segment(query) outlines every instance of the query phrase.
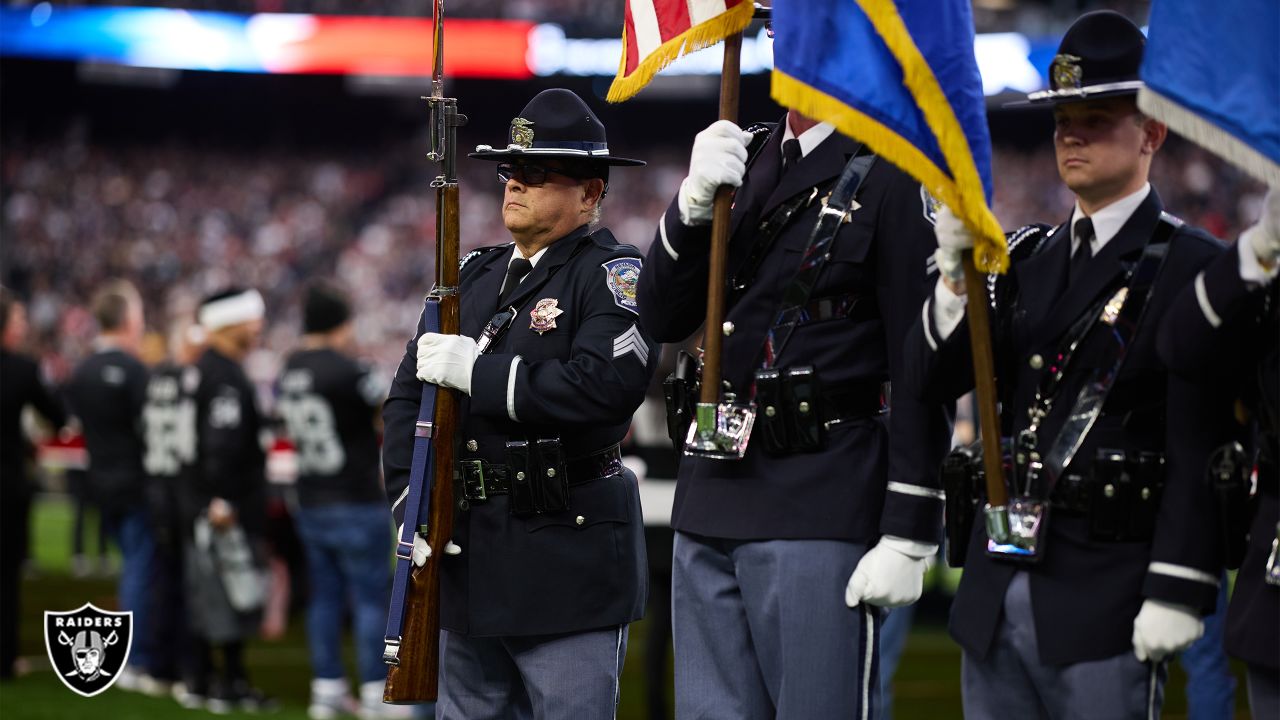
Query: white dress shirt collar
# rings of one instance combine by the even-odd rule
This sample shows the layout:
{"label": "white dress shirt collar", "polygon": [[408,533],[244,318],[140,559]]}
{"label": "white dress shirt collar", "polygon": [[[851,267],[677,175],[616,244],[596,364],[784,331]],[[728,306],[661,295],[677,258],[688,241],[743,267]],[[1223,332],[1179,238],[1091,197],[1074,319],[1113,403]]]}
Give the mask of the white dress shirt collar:
{"label": "white dress shirt collar", "polygon": [[[535,267],[540,259],[546,252],[550,245],[545,246],[528,259],[532,267]],[[514,259],[523,257],[519,248],[513,244],[513,249],[508,261],[508,267]]]}
{"label": "white dress shirt collar", "polygon": [[[801,150],[801,157],[807,156],[810,152],[828,138],[834,131],[834,126],[829,123],[822,122],[801,133],[798,138]],[[790,139],[797,138],[786,119],[783,120],[784,128],[783,143]]]}
{"label": "white dress shirt collar", "polygon": [[1114,238],[1151,191],[1150,183],[1145,183],[1139,190],[1114,202],[1095,212],[1092,216],[1086,216],[1077,201],[1074,207],[1070,225],[1073,254],[1077,245],[1075,226],[1078,220],[1088,217],[1093,221],[1094,237],[1091,243],[1092,255],[1096,256],[1109,241]]}

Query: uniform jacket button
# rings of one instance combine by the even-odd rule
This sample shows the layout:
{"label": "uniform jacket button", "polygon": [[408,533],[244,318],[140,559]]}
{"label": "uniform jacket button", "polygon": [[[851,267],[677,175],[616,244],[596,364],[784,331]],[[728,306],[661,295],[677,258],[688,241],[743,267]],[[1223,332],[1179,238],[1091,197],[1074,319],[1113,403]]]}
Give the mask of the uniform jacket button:
{"label": "uniform jacket button", "polygon": [[472,439],[466,442],[466,447],[468,451],[474,452],[478,450],[478,443],[476,440]]}
{"label": "uniform jacket button", "polygon": [[1032,369],[1038,370],[1042,368],[1044,364],[1043,357],[1038,353],[1032,355],[1029,360],[1029,364]]}
{"label": "uniform jacket button", "polygon": [[585,517],[581,515],[577,515],[575,519],[575,525],[582,526],[585,522]]}

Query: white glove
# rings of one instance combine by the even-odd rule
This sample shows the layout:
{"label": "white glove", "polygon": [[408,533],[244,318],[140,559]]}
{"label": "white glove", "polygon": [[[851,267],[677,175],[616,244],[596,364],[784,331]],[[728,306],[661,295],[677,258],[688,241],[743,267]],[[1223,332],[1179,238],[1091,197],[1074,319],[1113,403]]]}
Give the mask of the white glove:
{"label": "white glove", "polygon": [[423,381],[459,390],[470,395],[472,372],[476,359],[480,353],[477,343],[470,337],[459,335],[447,335],[435,333],[425,333],[418,339],[417,364],[417,378]]}
{"label": "white glove", "polygon": [[1241,242],[1247,243],[1262,264],[1268,266],[1274,265],[1280,257],[1280,186],[1269,188],[1263,203],[1262,213],[1257,223],[1244,231],[1240,238]]}
{"label": "white glove", "polygon": [[1185,649],[1202,636],[1204,631],[1203,621],[1195,612],[1183,606],[1147,599],[1143,604],[1135,620],[1132,638],[1134,653],[1138,660],[1158,662],[1167,656]]}
{"label": "white glove", "polygon": [[938,209],[934,230],[939,249],[935,252],[935,260],[941,273],[955,283],[961,283],[963,276],[963,272],[961,259],[963,251],[974,247],[974,236],[960,218],[954,214],[948,206],[943,205]]}
{"label": "white glove", "polygon": [[717,188],[722,185],[741,186],[746,172],[747,149],[753,135],[742,130],[735,124],[727,120],[718,120],[696,135],[691,154],[689,174],[682,183],[678,197],[681,222],[689,226],[711,223],[713,199]]}
{"label": "white glove", "polygon": [[[427,559],[433,555],[432,550],[423,536],[420,532],[415,532],[413,549],[411,555],[413,565],[417,567],[421,567],[425,565]],[[445,555],[461,555],[462,549],[450,540],[445,547]],[[403,524],[401,524],[397,530],[397,541],[403,536]]]}
{"label": "white glove", "polygon": [[918,600],[922,592],[923,577],[929,568],[938,548],[936,544],[925,543],[891,536],[883,536],[879,543],[865,554],[856,567],[849,580],[846,588],[845,601],[849,607],[857,607],[861,601],[876,606],[891,608],[908,605]]}

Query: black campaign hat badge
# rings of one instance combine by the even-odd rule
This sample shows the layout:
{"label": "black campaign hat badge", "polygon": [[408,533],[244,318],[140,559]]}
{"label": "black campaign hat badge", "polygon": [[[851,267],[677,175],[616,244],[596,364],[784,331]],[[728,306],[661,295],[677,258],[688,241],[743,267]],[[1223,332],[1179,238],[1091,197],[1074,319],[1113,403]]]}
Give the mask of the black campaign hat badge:
{"label": "black campaign hat badge", "polygon": [[512,120],[510,131],[510,137],[511,145],[517,146],[523,149],[527,149],[531,147],[534,141],[534,137],[533,122],[524,118],[517,117]]}
{"label": "black campaign hat badge", "polygon": [[1083,72],[1080,65],[1081,57],[1065,53],[1061,53],[1055,56],[1051,64],[1051,74],[1055,86],[1061,89],[1072,88],[1077,89],[1082,86]]}
{"label": "black campaign hat badge", "polygon": [[115,683],[128,660],[132,644],[133,616],[132,611],[116,612],[103,610],[90,603],[86,603],[73,611],[46,611],[44,627],[46,648],[52,665],[60,680],[71,690],[85,697],[92,697],[103,692]]}

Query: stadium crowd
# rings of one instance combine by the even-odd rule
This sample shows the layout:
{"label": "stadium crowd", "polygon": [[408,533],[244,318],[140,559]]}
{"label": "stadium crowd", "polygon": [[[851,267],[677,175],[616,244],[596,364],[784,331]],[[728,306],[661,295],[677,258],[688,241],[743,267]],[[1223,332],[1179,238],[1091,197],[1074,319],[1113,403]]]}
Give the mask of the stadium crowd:
{"label": "stadium crowd", "polygon": [[[302,287],[308,279],[328,276],[351,290],[360,356],[390,374],[417,319],[420,297],[430,286],[433,273],[434,194],[429,185],[436,172],[420,147],[406,143],[374,151],[248,152],[186,146],[104,146],[73,135],[58,143],[10,144],[0,179],[4,243],[0,253],[7,284],[29,300],[33,348],[50,380],[62,381],[87,350],[96,330],[85,306],[94,289],[111,276],[129,277],[137,283],[148,308],[149,329],[164,335],[172,324],[192,317],[197,299],[233,281],[261,289],[267,300],[267,324],[261,348],[248,361],[249,376],[265,390],[277,375],[282,357],[297,341]],[[1187,142],[1171,142],[1155,165],[1152,178],[1169,204],[1188,220],[1230,241],[1258,216],[1263,187]],[[1012,229],[1034,218],[1061,218],[1070,208],[1071,196],[1054,173],[1050,147],[1028,151],[998,146],[994,155],[994,209],[1004,228]],[[648,151],[649,167],[614,178],[604,205],[605,218],[620,240],[647,249],[671,191],[683,176],[686,161],[675,147]],[[460,162],[463,250],[503,241],[504,232],[494,212],[501,188],[485,163]]]}

